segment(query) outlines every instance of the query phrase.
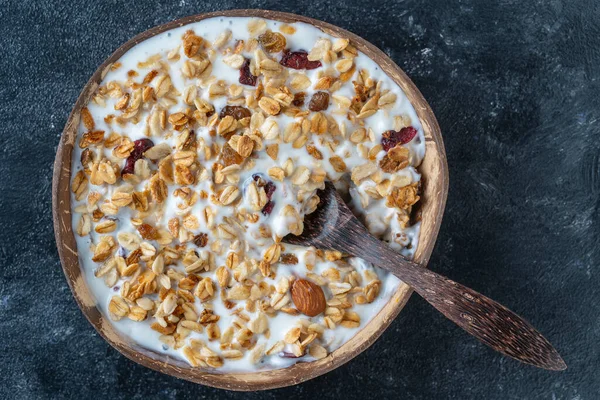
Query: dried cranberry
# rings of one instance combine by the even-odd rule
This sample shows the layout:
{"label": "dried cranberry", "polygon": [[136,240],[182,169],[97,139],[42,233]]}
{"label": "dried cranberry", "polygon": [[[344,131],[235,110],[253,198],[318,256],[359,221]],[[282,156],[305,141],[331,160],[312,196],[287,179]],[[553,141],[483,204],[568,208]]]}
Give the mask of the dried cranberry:
{"label": "dried cranberry", "polygon": [[257,77],[251,74],[250,69],[250,61],[249,59],[245,59],[240,71],[239,83],[252,86],[256,86],[257,81]]}
{"label": "dried cranberry", "polygon": [[275,205],[275,204],[273,201],[269,200],[263,208],[261,212],[262,212],[263,215],[267,216],[271,214]]}
{"label": "dried cranberry", "polygon": [[139,139],[134,142],[134,148],[127,159],[125,165],[121,171],[121,176],[128,174],[133,174],[134,170],[135,162],[143,157],[143,153],[155,145],[150,139]]}
{"label": "dried cranberry", "polygon": [[280,59],[280,64],[286,67],[299,70],[300,69],[305,69],[310,70],[318,68],[322,66],[321,61],[308,61],[308,53],[302,50],[298,51],[292,52],[288,50],[284,50],[283,56],[281,60]]}
{"label": "dried cranberry", "polygon": [[253,174],[252,177],[254,181],[256,181],[258,186],[264,188],[268,201],[262,210],[263,215],[268,216],[273,210],[275,203],[271,199],[276,189],[276,187],[274,183],[263,178],[262,174]]}
{"label": "dried cranberry", "polygon": [[399,144],[405,144],[411,141],[417,134],[417,130],[411,126],[403,128],[399,131],[390,130],[383,133],[383,137],[381,143],[383,148],[387,152],[392,148]]}
{"label": "dried cranberry", "polygon": [[247,108],[240,106],[233,106],[227,105],[220,111],[219,116],[222,120],[226,116],[232,116],[235,120],[240,120],[244,118],[251,117],[251,112]]}
{"label": "dried cranberry", "polygon": [[273,194],[276,189],[276,187],[270,180],[264,187],[265,192],[268,199],[271,200]]}
{"label": "dried cranberry", "polygon": [[135,141],[134,142],[134,152],[139,151],[140,153],[140,159],[141,157],[145,151],[154,146],[154,143],[149,139],[143,138],[145,139],[139,139]]}
{"label": "dried cranberry", "polygon": [[136,160],[130,156],[126,160],[125,165],[121,171],[121,176],[123,176],[127,174],[134,174],[134,168]]}

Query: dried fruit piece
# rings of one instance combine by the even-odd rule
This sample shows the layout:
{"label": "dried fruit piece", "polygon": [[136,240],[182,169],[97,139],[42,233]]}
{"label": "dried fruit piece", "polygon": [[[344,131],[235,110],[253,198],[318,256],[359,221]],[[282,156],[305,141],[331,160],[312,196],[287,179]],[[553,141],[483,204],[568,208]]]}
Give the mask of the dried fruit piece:
{"label": "dried fruit piece", "polygon": [[284,50],[283,56],[281,60],[280,59],[280,64],[286,67],[299,70],[300,69],[305,69],[310,70],[318,68],[322,66],[321,61],[309,61],[307,52],[302,50],[298,51],[292,52],[288,50]]}
{"label": "dried fruit piece", "polygon": [[223,119],[224,117],[228,116],[232,116],[234,119],[239,120],[246,118],[251,117],[252,113],[246,108],[241,106],[233,106],[227,105],[219,112],[219,118]]}
{"label": "dried fruit piece", "polygon": [[227,143],[225,143],[221,151],[221,158],[225,166],[226,167],[235,164],[241,164],[245,159],[234,149]]}
{"label": "dried fruit piece", "polygon": [[275,204],[273,201],[269,200],[266,204],[261,211],[263,215],[267,216],[271,214],[275,205]]}
{"label": "dried fruit piece", "polygon": [[251,74],[250,69],[250,61],[249,59],[245,59],[240,71],[239,83],[240,83],[245,85],[256,86],[257,81],[257,77]]}
{"label": "dried fruit piece", "polygon": [[273,194],[276,189],[276,187],[270,180],[265,186],[264,188],[268,199],[270,200]]}
{"label": "dried fruit piece", "polygon": [[121,176],[123,176],[127,174],[134,174],[134,172],[135,160],[132,158],[128,158],[126,161],[125,165],[121,171]]}
{"label": "dried fruit piece", "polygon": [[263,187],[265,191],[268,201],[265,205],[261,211],[265,216],[269,215],[272,211],[275,205],[275,204],[271,199],[276,189],[275,184],[271,181],[265,179],[259,174],[255,174],[251,177],[257,182],[257,187]]}
{"label": "dried fruit piece", "polygon": [[399,144],[405,144],[411,141],[416,135],[417,131],[413,126],[403,128],[399,131],[389,130],[383,133],[383,137],[381,143],[383,148],[386,152],[393,148]]}
{"label": "dried fruit piece", "polygon": [[148,224],[144,224],[146,223],[140,225],[137,229],[140,234],[144,239],[149,240],[155,240],[159,238],[159,233],[157,229]]}
{"label": "dried fruit piece", "polygon": [[292,102],[292,105],[296,107],[301,107],[304,105],[305,99],[306,94],[303,92],[299,92],[294,94],[294,98]]}
{"label": "dried fruit piece", "polygon": [[258,39],[259,42],[267,52],[272,53],[276,53],[281,51],[285,49],[286,44],[286,40],[284,36],[280,33],[272,32],[271,30],[267,30],[267,31],[259,36]]}
{"label": "dried fruit piece", "polygon": [[281,254],[279,262],[285,264],[290,265],[294,265],[298,263],[298,259],[296,255],[289,253],[283,253],[285,254]]}
{"label": "dried fruit piece", "polygon": [[327,109],[329,104],[329,92],[320,91],[314,93],[310,101],[308,106],[309,110],[317,112]]}
{"label": "dried fruit piece", "polygon": [[134,148],[127,159],[125,165],[121,171],[121,176],[124,176],[126,174],[134,174],[134,170],[136,161],[142,158],[145,151],[153,147],[154,145],[153,141],[149,139],[139,139],[134,142]]}
{"label": "dried fruit piece", "polygon": [[314,283],[304,279],[296,279],[293,283],[290,289],[293,303],[300,312],[308,316],[313,317],[322,313],[326,307],[326,300],[322,288]]}
{"label": "dried fruit piece", "polygon": [[208,235],[205,233],[199,233],[201,234],[196,235],[192,240],[194,244],[198,247],[205,247],[208,242]]}

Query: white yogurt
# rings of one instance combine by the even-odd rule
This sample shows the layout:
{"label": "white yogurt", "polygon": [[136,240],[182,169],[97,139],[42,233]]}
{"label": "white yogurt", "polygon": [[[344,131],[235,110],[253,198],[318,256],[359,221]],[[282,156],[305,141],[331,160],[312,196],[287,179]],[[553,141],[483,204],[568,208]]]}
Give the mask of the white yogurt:
{"label": "white yogurt", "polygon": [[[211,44],[224,29],[232,30],[230,45],[237,39],[249,40],[248,18],[221,18],[217,17],[181,27],[155,36],[133,47],[119,61],[122,66],[106,75],[101,85],[111,81],[126,82],[128,70],[140,70],[139,82],[149,70],[139,69],[137,63],[159,53],[165,60],[167,54],[180,45],[182,35],[190,29]],[[422,128],[414,110],[402,90],[368,57],[360,53],[354,60],[357,70],[366,69],[374,80],[382,81],[382,89],[388,89],[397,96],[396,103],[386,111],[381,110],[365,120],[365,128],[371,128],[376,136],[375,144],[380,142],[382,132],[394,129],[394,116],[404,115],[410,117],[411,125],[418,130],[418,136],[405,146],[411,151],[412,164],[417,167],[424,156],[425,149]],[[396,211],[385,206],[385,200],[368,199],[368,204],[364,204],[368,182],[350,189],[353,209],[365,219],[371,232],[389,241],[394,234],[405,234],[405,244],[412,243],[409,249],[398,243],[393,243],[393,247],[409,258],[413,255],[418,242],[419,224],[406,228],[400,227],[394,216]],[[400,283],[396,277],[355,258],[348,260],[360,274],[367,269],[374,271],[382,282],[380,294],[373,303],[351,307],[361,318],[360,328],[350,329],[338,324],[334,330],[325,330],[321,343],[331,352],[349,340],[377,314],[390,298]],[[265,249],[273,242],[271,238],[258,240],[253,237],[261,224],[269,225],[273,233],[282,236],[288,233],[289,218],[279,215],[284,206],[291,205],[303,216],[303,205],[295,200],[295,190],[287,180],[283,182],[275,182],[277,187],[273,199],[275,206],[270,216],[261,215],[258,223],[246,225],[246,255],[260,260]],[[79,257],[87,283],[95,297],[102,312],[108,316],[108,303],[125,281],[121,279],[114,288],[107,287],[103,279],[94,277],[94,271],[102,264],[93,262],[90,245],[97,242],[100,235],[93,231],[83,238],[76,235]],[[183,359],[182,351],[169,348],[159,341],[160,334],[150,328],[153,318],[149,315],[146,321],[135,322],[126,318],[113,322],[116,329],[142,346],[152,350]],[[252,170],[240,172],[240,190],[245,189],[241,183],[251,181],[254,173],[263,173],[267,179],[266,171],[273,166],[281,166],[290,157],[296,166],[314,167],[315,160],[308,155],[305,148],[294,149],[291,144],[279,143],[279,158],[274,161],[262,153]],[[146,117],[148,110],[144,110],[139,123],[123,126],[105,123],[104,118],[110,114],[116,114],[114,106],[118,99],[108,98],[104,107],[92,103],[88,106],[96,125],[95,129],[127,135],[132,141],[145,137]],[[327,161],[332,155],[338,155],[345,161],[348,171],[366,161],[359,155],[354,144],[347,140],[333,152],[315,140],[315,145],[322,153],[324,159],[320,166],[325,170],[329,179],[338,180],[341,176]],[[248,351],[240,360],[225,360],[223,371],[244,371],[283,368],[299,361],[310,361],[308,354],[300,359],[266,356],[256,365],[250,362]],[[190,85],[198,85],[199,96],[212,103],[217,113],[227,104],[225,96],[210,100],[207,88],[200,82],[184,79],[179,72],[186,58],[180,50],[182,56],[177,62],[169,63],[172,84],[181,93]],[[309,51],[318,38],[336,39],[309,25],[295,22],[296,33],[286,36],[288,49]],[[306,315],[294,316],[279,311],[269,322],[270,338],[258,335],[258,344],[265,344],[267,349],[281,339],[299,318],[309,319]],[[285,252],[296,254],[300,262],[295,265],[278,265],[276,280],[264,279],[274,286],[280,278],[292,275],[302,277],[308,273],[304,261],[305,249],[285,245]],[[232,214],[231,207],[216,208],[208,199],[201,200],[188,210],[200,220],[200,227],[191,233],[208,233],[202,210],[211,204],[216,212],[216,224]],[[181,201],[172,195],[176,185],[172,185],[162,214],[151,217],[156,226],[166,227],[168,220],[183,213],[176,207]],[[217,52],[212,71],[217,80],[238,84],[239,71],[223,63],[221,55]],[[211,303],[215,314],[220,316],[218,324],[222,333],[234,319],[217,292]],[[137,232],[130,220],[136,212],[125,206],[119,210],[117,232]],[[225,139],[211,137],[208,128],[195,127],[196,136],[209,143],[214,140],[223,145]],[[117,185],[90,186],[90,190],[100,193],[104,199],[110,199]],[[82,150],[76,145],[71,164],[75,173],[82,169],[80,158]],[[396,173],[408,176],[412,182],[419,181],[420,175],[412,165]],[[316,262],[313,273],[318,274],[336,265],[328,261]],[[218,353],[219,347],[218,341],[208,342],[205,334],[192,333],[189,337],[206,340],[209,347]],[[354,97],[352,84],[348,82],[335,95]],[[346,124],[349,133],[355,129],[345,115],[334,114],[338,124]],[[294,118],[279,114],[276,118],[282,134],[284,127]],[[123,167],[124,161],[113,156],[110,149],[103,149],[103,156]],[[191,186],[192,190],[210,192],[209,180]],[[155,145],[164,141],[174,148],[174,135],[169,139],[152,137]],[[199,160],[209,172],[216,158],[207,162],[200,154]],[[267,21],[268,29],[278,32],[281,22]],[[169,108],[169,113],[181,110],[185,105],[178,96],[179,103]],[[216,266],[224,265],[226,253],[216,257]],[[72,197],[74,209],[86,203],[86,199],[77,201]],[[82,214],[74,212],[73,224],[74,230]],[[216,280],[214,270],[200,274]],[[323,314],[310,319],[315,322],[323,323]],[[198,300],[195,305],[198,312],[204,309],[204,305]],[[319,69],[305,72],[310,77],[315,77]],[[306,89],[306,104],[314,90]],[[245,197],[239,207],[250,207]],[[182,263],[171,267],[183,271]],[[79,136],[87,130],[81,124]],[[337,107],[331,102],[328,112]],[[255,89],[245,86],[246,93]],[[140,191],[145,182],[135,188]],[[326,298],[332,297],[326,288]],[[252,318],[257,314],[245,312]]]}

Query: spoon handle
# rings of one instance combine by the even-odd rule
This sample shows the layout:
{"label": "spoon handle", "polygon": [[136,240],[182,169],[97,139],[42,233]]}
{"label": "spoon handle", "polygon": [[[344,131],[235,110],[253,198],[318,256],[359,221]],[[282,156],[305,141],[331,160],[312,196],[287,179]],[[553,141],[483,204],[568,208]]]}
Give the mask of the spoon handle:
{"label": "spoon handle", "polygon": [[564,370],[567,366],[554,347],[528,322],[500,304],[477,292],[408,260],[384,243],[366,233],[360,235],[352,234],[344,235],[337,240],[337,248],[362,258],[391,272],[414,289],[418,294],[449,319],[482,342],[497,351],[525,363],[549,370]]}

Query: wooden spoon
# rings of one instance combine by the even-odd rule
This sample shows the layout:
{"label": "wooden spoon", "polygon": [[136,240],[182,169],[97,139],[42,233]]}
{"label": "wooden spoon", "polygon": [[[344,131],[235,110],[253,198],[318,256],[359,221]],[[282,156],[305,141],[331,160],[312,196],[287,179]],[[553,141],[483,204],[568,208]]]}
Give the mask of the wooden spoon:
{"label": "wooden spoon", "polygon": [[392,273],[409,285],[421,296],[449,319],[485,344],[497,351],[525,363],[549,370],[564,370],[567,366],[556,350],[532,325],[505,307],[473,290],[408,260],[393,250],[385,243],[372,236],[354,215],[341,198],[331,182],[327,182],[325,189],[318,193],[321,200],[316,211],[305,217],[303,234],[299,236],[287,235],[282,241],[295,245],[312,246],[318,249],[333,249],[359,257]]}

